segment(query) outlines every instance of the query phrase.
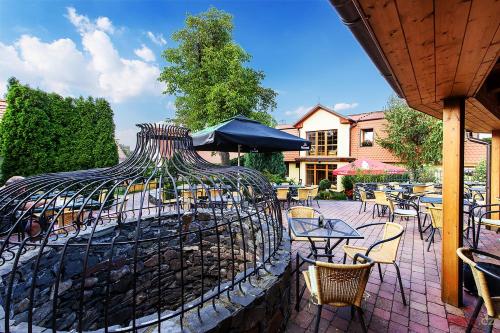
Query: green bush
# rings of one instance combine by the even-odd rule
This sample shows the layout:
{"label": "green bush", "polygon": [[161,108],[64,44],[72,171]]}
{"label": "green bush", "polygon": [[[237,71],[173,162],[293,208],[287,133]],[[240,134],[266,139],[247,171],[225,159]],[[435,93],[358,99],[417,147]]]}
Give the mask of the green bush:
{"label": "green bush", "polygon": [[352,190],[354,186],[355,180],[354,181],[354,176],[343,176],[341,181],[344,188],[344,190]]}
{"label": "green bush", "polygon": [[433,167],[423,167],[418,173],[416,180],[418,182],[425,183],[430,182],[434,183],[436,181],[435,172]]}
{"label": "green bush", "polygon": [[331,181],[328,179],[322,179],[319,184],[319,191],[322,191],[327,190],[331,188]]}
{"label": "green bush", "polygon": [[325,190],[318,193],[318,197],[323,200],[347,200],[347,198],[344,192],[336,192],[328,190]]}
{"label": "green bush", "polygon": [[486,176],[487,170],[486,161],[484,160],[477,165],[472,174],[472,177],[474,181],[485,182],[486,180]]}
{"label": "green bush", "polygon": [[7,109],[0,125],[0,154],[4,159],[1,166],[2,182],[14,175],[28,176],[45,173],[114,166],[118,161],[118,154],[114,134],[113,112],[108,102],[104,99],[82,98],[66,98],[54,93],[48,93],[20,84],[16,79],[11,78],[8,85],[7,100]]}
{"label": "green bush", "polygon": [[283,153],[279,152],[273,153],[246,153],[244,156],[244,166],[257,170],[264,173],[266,171],[272,174],[279,175],[284,178],[286,171],[286,166],[285,166]]}
{"label": "green bush", "polygon": [[401,175],[397,174],[389,174],[375,175],[363,174],[359,173],[359,174],[352,176],[350,176],[354,184],[359,183],[369,183],[392,182],[407,182],[410,178],[408,173],[402,174]]}
{"label": "green bush", "polygon": [[286,179],[282,176],[278,174],[273,174],[266,170],[265,169],[262,173],[268,180],[269,182],[278,184],[278,185],[284,182],[286,182]]}

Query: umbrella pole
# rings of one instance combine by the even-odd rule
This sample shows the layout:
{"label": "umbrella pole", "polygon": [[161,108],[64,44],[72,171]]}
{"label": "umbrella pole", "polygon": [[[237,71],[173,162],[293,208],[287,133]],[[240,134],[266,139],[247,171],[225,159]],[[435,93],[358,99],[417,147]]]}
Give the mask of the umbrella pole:
{"label": "umbrella pole", "polygon": [[[238,145],[238,167],[240,167],[240,159],[241,145]],[[238,193],[240,190],[240,174],[238,169],[238,174],[237,185]]]}

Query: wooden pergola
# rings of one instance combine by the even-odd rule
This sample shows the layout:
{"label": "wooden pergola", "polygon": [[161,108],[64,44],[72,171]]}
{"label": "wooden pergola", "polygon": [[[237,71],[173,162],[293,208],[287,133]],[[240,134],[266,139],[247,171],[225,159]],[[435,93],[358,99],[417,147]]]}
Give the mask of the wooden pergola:
{"label": "wooden pergola", "polygon": [[464,142],[465,130],[492,133],[490,177],[491,181],[490,196],[494,202],[500,195],[500,65],[499,59],[500,45],[500,1],[487,0],[330,0],[343,21],[349,28],[394,90],[413,108],[443,120],[443,205],[444,217],[441,285],[443,301],[459,307],[462,302],[462,269],[455,250],[463,245],[463,203]]}

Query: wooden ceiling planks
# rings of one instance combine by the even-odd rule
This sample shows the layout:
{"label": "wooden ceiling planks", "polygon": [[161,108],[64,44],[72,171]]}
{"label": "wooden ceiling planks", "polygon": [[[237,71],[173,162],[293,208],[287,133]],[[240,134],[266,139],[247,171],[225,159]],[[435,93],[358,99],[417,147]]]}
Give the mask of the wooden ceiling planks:
{"label": "wooden ceiling planks", "polygon": [[435,86],[435,73],[434,40],[434,6],[432,0],[397,0],[396,4],[406,42],[421,98],[422,104],[431,103],[436,101]]}
{"label": "wooden ceiling planks", "polygon": [[476,93],[482,85],[485,79],[495,64],[499,54],[500,44],[500,25],[499,25],[494,36],[492,41],[475,75],[470,88],[468,92],[467,91],[467,96],[472,96],[476,94]]}
{"label": "wooden ceiling planks", "polygon": [[436,67],[436,98],[440,100],[446,97],[451,96],[453,84],[457,70],[462,47],[462,43],[465,33],[471,5],[471,1],[457,0],[449,1],[435,1],[435,45]]}
{"label": "wooden ceiling planks", "polygon": [[364,0],[359,2],[365,18],[372,29],[375,36],[383,52],[385,57],[391,65],[391,67],[404,93],[405,97],[409,103],[421,104],[421,99],[411,61],[406,45],[405,37],[402,30],[396,5],[393,0],[380,1],[378,0]]}
{"label": "wooden ceiling planks", "polygon": [[453,96],[466,96],[469,91],[476,93],[479,87],[479,82],[474,80],[475,75],[478,71],[491,45],[499,26],[498,15],[500,12],[500,1],[493,0],[472,1],[464,38],[451,94]]}

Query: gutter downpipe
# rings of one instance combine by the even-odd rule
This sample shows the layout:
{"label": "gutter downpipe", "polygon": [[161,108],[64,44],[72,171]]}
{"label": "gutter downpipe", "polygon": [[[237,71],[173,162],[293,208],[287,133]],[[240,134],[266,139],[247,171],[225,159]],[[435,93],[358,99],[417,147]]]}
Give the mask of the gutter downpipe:
{"label": "gutter downpipe", "polygon": [[486,145],[486,152],[487,150],[486,159],[486,166],[487,168],[486,173],[486,204],[490,205],[491,199],[491,194],[490,190],[491,184],[491,143],[472,137],[472,136],[471,132],[467,132],[467,139],[472,142],[484,145]]}

